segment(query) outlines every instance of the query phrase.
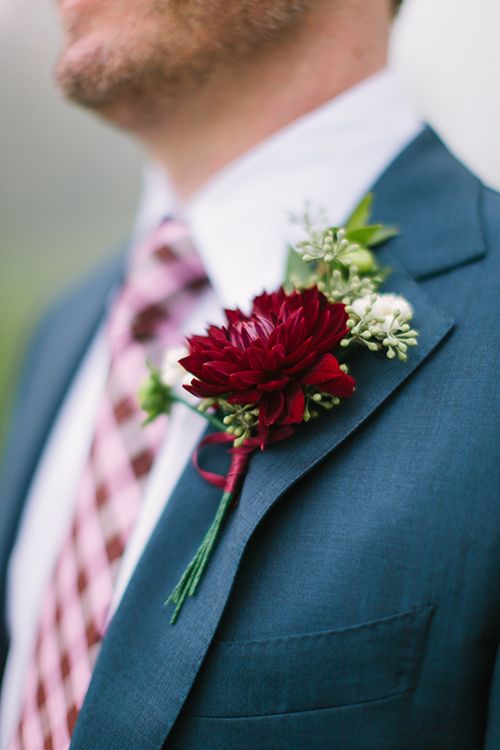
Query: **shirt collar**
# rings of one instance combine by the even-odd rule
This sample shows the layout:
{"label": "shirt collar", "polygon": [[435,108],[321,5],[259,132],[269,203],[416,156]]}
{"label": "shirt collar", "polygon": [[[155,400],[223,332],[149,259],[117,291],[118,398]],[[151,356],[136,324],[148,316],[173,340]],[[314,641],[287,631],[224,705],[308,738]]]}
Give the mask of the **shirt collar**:
{"label": "shirt collar", "polygon": [[183,208],[178,206],[165,174],[155,169],[149,176],[140,216],[143,225],[167,213],[183,211],[211,282],[224,306],[247,308],[251,297],[265,289],[274,290],[282,282],[289,244],[300,238],[303,230],[290,220],[291,215],[300,216],[308,204],[314,212],[322,210],[331,224],[341,224],[356,204],[400,151],[418,134],[422,126],[407,99],[394,72],[385,69],[299,119],[261,143],[221,170],[193,196]]}

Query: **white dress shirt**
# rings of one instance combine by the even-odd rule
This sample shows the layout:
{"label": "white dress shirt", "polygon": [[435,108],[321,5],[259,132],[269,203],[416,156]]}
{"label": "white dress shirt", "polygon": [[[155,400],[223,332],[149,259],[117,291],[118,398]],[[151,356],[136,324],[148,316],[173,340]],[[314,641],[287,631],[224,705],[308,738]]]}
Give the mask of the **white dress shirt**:
{"label": "white dress shirt", "polygon": [[[166,213],[182,213],[189,224],[195,244],[206,267],[212,288],[202,295],[191,317],[183,323],[185,332],[201,332],[206,322],[220,323],[222,306],[247,307],[253,295],[265,289],[272,291],[282,282],[288,245],[300,237],[301,229],[290,221],[290,215],[302,215],[306,206],[324,210],[331,224],[340,224],[399,152],[415,137],[422,127],[393,73],[385,69],[281,130],[221,170],[183,206],[178,206],[165,174],[159,167],[150,171],[136,225],[135,240],[149,231]],[[0,705],[0,750],[5,750],[19,717],[25,672],[34,643],[42,598],[73,513],[77,485],[90,447],[95,412],[108,367],[108,351],[101,331],[91,346],[71,388],[45,448],[30,489],[16,544],[10,560],[7,610],[11,641]],[[140,556],[181,473],[205,427],[204,419],[177,405],[170,418],[167,436],[148,480],[142,510],[123,558],[115,588],[111,614],[117,607]]]}

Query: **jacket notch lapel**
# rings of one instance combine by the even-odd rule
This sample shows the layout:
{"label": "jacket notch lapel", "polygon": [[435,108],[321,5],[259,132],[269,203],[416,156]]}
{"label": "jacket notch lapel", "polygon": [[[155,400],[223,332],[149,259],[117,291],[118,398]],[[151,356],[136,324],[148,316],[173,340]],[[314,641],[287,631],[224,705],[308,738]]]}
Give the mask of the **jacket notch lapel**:
{"label": "jacket notch lapel", "polygon": [[[214,515],[220,492],[202,481],[191,465],[187,467],[157,526],[106,635],[90,687],[75,730],[71,750],[105,746],[112,750],[132,750],[138,747],[160,750],[185,702],[217,629],[248,541],[262,518],[289,488],[358,429],[425,360],[451,329],[452,321],[434,306],[415,282],[400,268],[391,277],[391,286],[410,300],[415,310],[415,320],[422,333],[419,346],[413,350],[406,364],[379,358],[364,350],[356,352],[352,370],[358,382],[358,392],[337,409],[300,428],[292,438],[253,455],[238,506],[229,517],[196,597],[185,604],[176,626],[169,625],[170,611],[161,606],[194,553]],[[383,261],[396,269],[398,262],[385,253]],[[114,719],[111,727],[106,719],[111,714]]]}
{"label": "jacket notch lapel", "polygon": [[481,218],[483,189],[479,180],[460,163],[447,149],[434,131],[429,127],[425,127],[422,132],[396,159],[379,179],[372,189],[375,198],[373,218],[378,222],[399,226],[400,235],[390,242],[391,250],[410,274],[417,280],[422,280],[451,270],[464,264],[478,260],[486,254],[486,243]]}

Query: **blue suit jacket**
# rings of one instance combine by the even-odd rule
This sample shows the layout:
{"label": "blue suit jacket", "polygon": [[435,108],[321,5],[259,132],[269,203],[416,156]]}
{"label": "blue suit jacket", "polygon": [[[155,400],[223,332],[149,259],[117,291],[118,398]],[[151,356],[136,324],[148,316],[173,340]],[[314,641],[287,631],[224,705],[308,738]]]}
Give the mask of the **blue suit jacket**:
{"label": "blue suit jacket", "polygon": [[[197,597],[186,605],[175,628],[161,603],[192,556],[213,515],[219,494],[188,465],[150,540],[106,636],[72,742],[72,750],[323,750],[498,750],[500,746],[500,503],[495,411],[498,371],[498,280],[500,233],[500,197],[485,187],[449,154],[432,130],[426,129],[393,163],[375,187],[375,219],[399,225],[402,235],[380,250],[381,261],[395,269],[388,285],[411,300],[422,339],[405,366],[358,350],[351,367],[358,381],[357,394],[339,409],[302,428],[291,439],[253,457],[237,509],[231,515]],[[0,569],[4,588],[6,565],[31,477],[55,415],[74,372],[103,313],[105,296],[121,274],[118,262],[66,297],[42,323],[28,357],[7,455],[0,504]]]}

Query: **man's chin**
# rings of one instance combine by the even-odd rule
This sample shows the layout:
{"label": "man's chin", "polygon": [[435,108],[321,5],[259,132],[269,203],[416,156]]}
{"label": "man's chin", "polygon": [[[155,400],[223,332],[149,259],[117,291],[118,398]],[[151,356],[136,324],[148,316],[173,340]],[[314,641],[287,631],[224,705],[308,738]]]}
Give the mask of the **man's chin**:
{"label": "man's chin", "polygon": [[[164,113],[165,107],[171,104],[168,95],[169,86],[164,78],[160,78],[157,69],[151,65],[146,56],[134,56],[130,54],[130,43],[124,51],[114,38],[110,41],[104,34],[95,34],[69,44],[61,55],[55,67],[55,77],[58,87],[68,99],[93,111],[121,128],[138,132],[149,130]],[[162,97],[158,96],[158,90],[162,90]]]}
{"label": "man's chin", "polygon": [[86,38],[70,43],[62,53],[55,67],[55,79],[60,89],[67,98],[83,106],[103,112],[111,106],[123,74],[120,70],[116,53],[105,44],[102,38],[96,34]]}
{"label": "man's chin", "polygon": [[140,46],[121,45],[114,39],[109,39],[106,35],[96,33],[68,45],[60,57],[55,68],[55,78],[58,86],[65,96],[75,103],[87,108],[121,128],[142,135],[149,132],[170,117],[184,95],[202,84],[206,77],[207,60],[203,58],[199,66],[175,66],[178,56],[172,54],[169,49],[152,47],[154,55],[140,54]]}

